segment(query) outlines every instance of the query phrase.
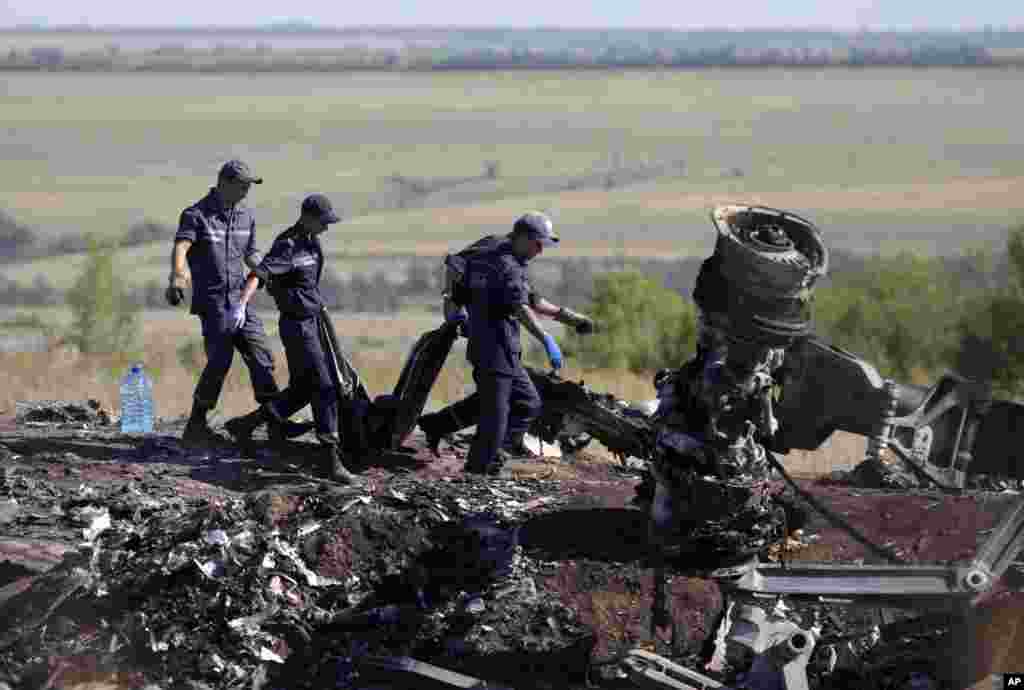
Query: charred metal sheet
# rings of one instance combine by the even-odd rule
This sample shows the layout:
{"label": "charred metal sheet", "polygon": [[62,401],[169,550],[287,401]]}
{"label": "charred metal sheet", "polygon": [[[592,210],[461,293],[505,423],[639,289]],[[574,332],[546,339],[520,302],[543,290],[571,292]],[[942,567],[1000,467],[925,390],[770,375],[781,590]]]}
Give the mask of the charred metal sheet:
{"label": "charred metal sheet", "polygon": [[583,431],[597,439],[611,451],[621,456],[645,459],[650,455],[656,436],[655,428],[644,418],[635,414],[628,414],[626,406],[612,396],[598,393],[587,388],[584,384],[566,380],[553,373],[545,373],[530,367],[525,367],[543,402],[541,417],[538,421],[539,435],[545,442],[554,443],[566,429]]}
{"label": "charred metal sheet", "polygon": [[446,323],[439,327],[421,336],[414,345],[407,359],[392,393],[397,405],[391,425],[389,439],[392,450],[399,447],[414,427],[427,402],[431,390],[443,366],[458,335],[458,324]]}

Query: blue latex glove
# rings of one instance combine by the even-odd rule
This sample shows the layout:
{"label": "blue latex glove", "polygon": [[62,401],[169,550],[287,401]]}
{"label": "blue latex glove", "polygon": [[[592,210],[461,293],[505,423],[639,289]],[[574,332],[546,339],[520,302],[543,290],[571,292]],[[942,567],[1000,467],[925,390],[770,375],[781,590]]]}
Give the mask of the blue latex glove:
{"label": "blue latex glove", "polygon": [[553,337],[546,333],[543,340],[545,349],[553,369],[558,370],[563,366],[563,357],[559,347]]}
{"label": "blue latex glove", "polygon": [[232,309],[231,316],[231,321],[236,331],[244,325],[246,318],[246,306],[243,304],[239,304]]}

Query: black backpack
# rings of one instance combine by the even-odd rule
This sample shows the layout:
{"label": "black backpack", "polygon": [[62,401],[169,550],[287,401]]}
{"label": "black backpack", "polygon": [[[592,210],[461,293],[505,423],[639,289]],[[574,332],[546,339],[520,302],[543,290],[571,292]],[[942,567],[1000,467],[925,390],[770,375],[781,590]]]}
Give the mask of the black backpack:
{"label": "black backpack", "polygon": [[450,291],[450,299],[459,306],[466,306],[470,300],[470,293],[465,283],[466,271],[469,260],[475,256],[494,249],[500,245],[506,238],[499,235],[492,235],[483,238],[456,253],[446,255],[444,261],[446,289]]}

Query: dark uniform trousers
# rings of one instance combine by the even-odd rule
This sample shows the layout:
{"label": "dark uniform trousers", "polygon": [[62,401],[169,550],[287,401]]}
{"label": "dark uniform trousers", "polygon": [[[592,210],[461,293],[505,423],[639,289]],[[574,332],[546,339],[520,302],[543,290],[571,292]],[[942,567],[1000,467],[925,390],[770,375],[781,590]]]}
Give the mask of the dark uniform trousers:
{"label": "dark uniform trousers", "polygon": [[[520,366],[511,372],[482,371],[475,369],[473,374],[477,387],[477,404],[475,413],[479,415],[476,434],[466,464],[480,469],[498,462],[498,452],[506,439],[519,437],[526,432],[541,411],[541,400],[524,367]],[[466,403],[470,398],[459,403]]]}
{"label": "dark uniform trousers", "polygon": [[262,321],[249,311],[245,323],[236,332],[228,310],[214,307],[205,310],[199,314],[207,359],[207,363],[200,377],[194,396],[197,403],[206,408],[213,408],[219,399],[225,379],[233,361],[235,349],[239,351],[249,371],[256,400],[261,403],[269,400],[280,392],[273,375],[274,365],[272,354],[268,347]]}
{"label": "dark uniform trousers", "polygon": [[246,261],[257,261],[260,255],[255,246],[255,220],[251,210],[242,203],[230,208],[224,205],[216,189],[212,189],[205,197],[182,212],[175,241],[186,240],[192,243],[187,258],[193,279],[191,313],[200,317],[207,361],[194,393],[196,405],[209,410],[217,404],[236,349],[240,352],[248,368],[256,400],[263,403],[280,391],[273,378],[274,364],[261,320],[250,313],[242,327],[236,331],[230,315],[233,306],[238,304],[246,273]]}
{"label": "dark uniform trousers", "polygon": [[517,310],[528,301],[528,284],[525,274],[525,261],[513,254],[511,242],[505,240],[493,249],[472,257],[467,263],[465,280],[469,291],[469,327],[467,357],[474,367],[474,377],[479,395],[479,417],[476,434],[467,461],[467,467],[472,471],[486,471],[503,463],[499,453],[507,435],[524,432],[540,411],[539,397],[521,361],[519,324],[515,317]]}
{"label": "dark uniform trousers", "polygon": [[287,388],[266,406],[271,415],[282,422],[307,404],[311,405],[318,438],[323,442],[334,443],[339,442],[338,423],[339,406],[336,387],[329,368],[330,361],[322,340],[319,317],[313,316],[298,318],[283,316],[279,319],[279,334],[284,346],[289,369],[289,383]]}

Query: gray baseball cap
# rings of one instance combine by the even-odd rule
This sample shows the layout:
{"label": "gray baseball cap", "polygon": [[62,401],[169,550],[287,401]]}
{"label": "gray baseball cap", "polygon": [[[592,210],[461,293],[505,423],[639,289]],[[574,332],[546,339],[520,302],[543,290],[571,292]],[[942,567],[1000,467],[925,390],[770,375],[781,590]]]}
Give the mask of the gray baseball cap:
{"label": "gray baseball cap", "polygon": [[524,234],[532,239],[540,241],[545,246],[551,246],[558,243],[560,239],[553,229],[553,223],[545,214],[534,211],[521,216],[514,222],[512,234]]}
{"label": "gray baseball cap", "polygon": [[341,219],[335,212],[331,203],[325,195],[317,193],[307,196],[302,203],[301,208],[302,212],[317,216],[325,224],[337,223]]}
{"label": "gray baseball cap", "polygon": [[220,169],[218,177],[222,179],[235,180],[256,184],[262,184],[263,179],[253,175],[248,165],[236,158],[225,163]]}

